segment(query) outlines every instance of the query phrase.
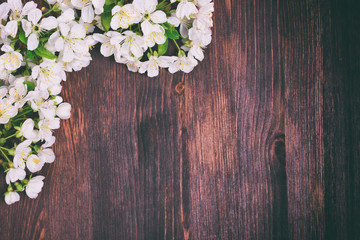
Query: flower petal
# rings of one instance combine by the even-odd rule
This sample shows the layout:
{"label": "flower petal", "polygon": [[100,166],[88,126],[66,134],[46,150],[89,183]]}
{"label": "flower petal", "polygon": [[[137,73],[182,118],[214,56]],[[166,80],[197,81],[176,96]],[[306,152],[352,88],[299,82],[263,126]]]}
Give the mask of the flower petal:
{"label": "flower petal", "polygon": [[56,28],[58,25],[58,23],[55,17],[51,16],[50,17],[42,19],[42,20],[40,24],[41,28],[43,28],[47,30],[50,30]]}
{"label": "flower petal", "polygon": [[166,14],[162,11],[159,10],[155,12],[150,15],[150,19],[155,23],[163,23],[167,21],[167,19]]}
{"label": "flower petal", "polygon": [[94,17],[94,10],[92,6],[90,5],[88,6],[87,6],[83,8],[82,7],[81,14],[81,18],[85,21],[83,22],[90,23],[93,21]]}
{"label": "flower petal", "polygon": [[35,50],[38,47],[39,41],[37,34],[38,33],[31,33],[29,37],[27,43],[28,50],[33,51],[31,50]]}
{"label": "flower petal", "polygon": [[28,20],[30,20],[35,26],[38,23],[42,16],[42,13],[40,9],[34,8],[36,9],[31,10],[28,15]]}

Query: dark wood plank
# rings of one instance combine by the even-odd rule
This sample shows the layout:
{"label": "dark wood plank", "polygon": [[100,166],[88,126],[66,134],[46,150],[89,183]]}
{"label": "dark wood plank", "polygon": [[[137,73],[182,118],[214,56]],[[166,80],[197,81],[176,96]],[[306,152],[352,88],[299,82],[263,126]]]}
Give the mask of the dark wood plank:
{"label": "dark wood plank", "polygon": [[285,78],[286,120],[285,132],[286,138],[286,168],[288,191],[288,207],[289,235],[293,239],[324,239],[324,195],[325,191],[324,166],[323,97],[323,84],[324,80],[323,57],[324,51],[322,39],[323,23],[320,12],[320,3],[316,1],[282,1],[283,32]]}
{"label": "dark wood plank", "polygon": [[284,111],[279,24],[277,2],[261,1],[226,1],[222,4],[218,4],[215,14],[214,43],[215,47],[210,47],[209,56],[187,80],[185,102],[187,118],[187,132],[188,136],[187,147],[190,161],[191,217],[191,226],[190,239],[285,239],[287,235],[286,193],[284,155]]}
{"label": "dark wood plank", "polygon": [[92,173],[92,192],[94,235],[94,239],[144,239],[181,238],[183,229],[181,221],[179,199],[180,193],[179,178],[180,171],[179,164],[180,153],[179,144],[180,138],[179,111],[181,98],[174,91],[175,86],[169,73],[162,72],[159,78],[152,79],[129,72],[124,66],[120,66],[111,60],[104,61],[99,55],[95,54],[95,59],[89,70],[94,74],[89,77],[89,87],[93,95],[91,102],[91,116],[92,122],[90,135],[93,140],[89,149],[94,155],[90,165]]}
{"label": "dark wood plank", "polygon": [[284,38],[285,59],[286,137],[286,163],[287,167],[289,235],[290,239],[352,239],[359,235],[359,209],[353,204],[358,201],[359,193],[358,181],[359,171],[358,157],[359,153],[359,113],[358,108],[359,98],[354,89],[359,90],[359,82],[356,73],[359,66],[359,45],[355,42],[359,40],[359,32],[351,28],[359,24],[358,15],[351,7],[351,1],[282,1],[282,27]]}
{"label": "dark wood plank", "polygon": [[360,150],[360,111],[359,107],[360,99],[360,83],[359,79],[360,69],[360,48],[359,43],[360,35],[360,31],[354,29],[360,28],[360,17],[356,8],[353,8],[353,1],[331,1],[326,12],[322,13],[329,19],[325,22],[324,35],[324,49],[326,49],[324,56],[324,74],[325,78],[324,85],[324,145],[326,149],[324,156],[325,160],[325,178],[326,182],[325,197],[325,212],[326,216],[325,223],[326,227],[325,232],[325,239],[355,239],[360,237],[360,209],[358,205],[360,190],[359,182],[360,170],[359,158]]}

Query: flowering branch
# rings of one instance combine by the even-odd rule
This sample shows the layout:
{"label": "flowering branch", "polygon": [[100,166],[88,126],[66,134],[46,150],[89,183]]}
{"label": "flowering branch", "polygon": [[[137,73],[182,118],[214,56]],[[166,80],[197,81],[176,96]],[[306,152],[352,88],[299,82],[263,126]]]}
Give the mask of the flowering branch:
{"label": "flowering branch", "polygon": [[[171,74],[180,71],[189,73],[204,57],[203,49],[211,42],[212,36],[211,29],[213,25],[212,17],[214,6],[212,0],[162,0],[159,4],[158,0],[133,0],[133,2],[122,0],[45,0],[49,9],[39,9],[34,1],[28,1],[24,6],[21,0],[8,0],[0,5],[0,154],[6,161],[0,158],[0,162],[6,174],[7,191],[5,195],[5,202],[9,205],[20,200],[19,192],[25,191],[28,197],[36,199],[43,186],[44,177],[40,175],[32,176],[41,170],[45,164],[55,161],[55,155],[51,148],[55,141],[53,131],[60,127],[60,119],[70,119],[71,104],[64,102],[60,95],[62,81],[66,81],[66,72],[78,71],[90,64],[91,58],[90,51],[96,43],[101,43],[100,52],[105,57],[114,56],[115,61],[126,65],[130,71],[144,73],[151,77],[158,76],[160,68],[167,68]],[[178,53],[174,56],[165,54],[171,51],[168,44],[174,44]]]}

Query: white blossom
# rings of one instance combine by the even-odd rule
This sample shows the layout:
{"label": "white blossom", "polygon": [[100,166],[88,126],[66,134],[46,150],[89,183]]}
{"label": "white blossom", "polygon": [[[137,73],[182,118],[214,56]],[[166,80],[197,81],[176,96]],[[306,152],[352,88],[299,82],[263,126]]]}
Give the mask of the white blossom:
{"label": "white blossom", "polygon": [[21,21],[25,16],[29,14],[30,11],[36,8],[37,4],[36,5],[33,1],[27,2],[23,7],[22,1],[20,0],[8,0],[8,7],[10,11],[9,21],[8,22],[5,27],[5,31],[11,36],[14,38],[16,37],[18,30],[18,22],[22,22]]}
{"label": "white blossom", "polygon": [[177,7],[176,12],[176,16],[181,19],[183,18],[187,18],[190,19],[190,16],[198,13],[198,9],[197,8],[193,2],[188,0],[180,0],[180,2]]}
{"label": "white blossom", "polygon": [[38,194],[40,193],[42,189],[44,184],[43,181],[45,178],[45,177],[40,175],[35,177],[34,177],[30,179],[26,187],[25,191],[28,197],[33,199],[37,198]]}
{"label": "white blossom", "polygon": [[16,107],[9,103],[10,102],[6,99],[1,99],[0,102],[0,124],[5,124],[9,122],[10,118],[11,118],[17,115],[18,111],[18,110]]}
{"label": "white blossom", "polygon": [[44,165],[45,161],[44,163],[43,159],[36,155],[35,154],[31,154],[27,159],[26,164],[26,166],[32,174],[33,173],[40,171]]}
{"label": "white blossom", "polygon": [[10,205],[14,203],[19,201],[20,199],[20,195],[16,192],[7,192],[9,193],[5,194],[5,200],[6,204]]}
{"label": "white blossom", "polygon": [[41,36],[42,32],[46,30],[50,30],[56,28],[58,23],[57,22],[56,18],[52,16],[45,18],[44,18],[40,21],[42,14],[41,10],[36,8],[36,9],[31,10],[28,15],[28,18],[30,21],[23,19],[22,22],[22,27],[25,33],[25,36],[28,37],[27,44],[28,49],[30,50],[34,50],[38,47],[39,41],[39,37]]}
{"label": "white blossom", "polygon": [[111,27],[114,31],[120,28],[126,29],[131,25],[135,23],[137,23],[141,20],[141,16],[139,12],[138,12],[133,4],[127,4],[122,7],[117,5],[112,10],[112,14],[113,16],[111,22]]}
{"label": "white blossom", "polygon": [[71,0],[72,5],[78,9],[82,10],[81,11],[81,18],[84,22],[89,23],[91,23],[94,19],[95,14],[99,15],[100,14],[103,12],[103,7],[105,3],[105,0]]}
{"label": "white blossom", "polygon": [[15,152],[14,160],[13,161],[15,168],[21,167],[22,169],[24,166],[24,162],[27,158],[29,155],[31,151],[31,148],[29,147],[32,141],[30,140],[25,140],[16,147]]}
{"label": "white blossom", "polygon": [[6,175],[6,183],[9,184],[12,182],[15,182],[19,180],[23,180],[26,176],[26,173],[24,169],[20,167],[18,168],[10,168]]}
{"label": "white blossom", "polygon": [[148,77],[154,77],[159,75],[159,67],[165,68],[169,67],[171,63],[173,63],[176,59],[176,57],[172,57],[162,56],[159,57],[155,56],[150,56],[149,60],[141,64],[139,71],[140,73],[144,73],[147,72]]}
{"label": "white blossom", "polygon": [[5,69],[9,71],[14,71],[20,68],[21,64],[23,60],[23,57],[19,52],[15,51],[14,50],[11,46],[7,45],[3,45],[1,49],[1,51],[5,52],[4,54],[0,56],[0,66],[1,64],[4,68]]}
{"label": "white blossom", "polygon": [[57,107],[56,111],[56,115],[61,119],[69,119],[71,115],[71,105],[68,103],[62,103]]}

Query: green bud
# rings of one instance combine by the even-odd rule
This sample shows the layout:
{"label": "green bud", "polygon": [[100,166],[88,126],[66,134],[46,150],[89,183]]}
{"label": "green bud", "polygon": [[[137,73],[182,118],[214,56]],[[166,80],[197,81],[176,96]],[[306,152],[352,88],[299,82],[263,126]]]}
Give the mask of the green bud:
{"label": "green bud", "polygon": [[14,156],[15,156],[15,149],[13,148],[9,150],[8,153],[9,155]]}
{"label": "green bud", "polygon": [[20,183],[16,182],[14,184],[17,190],[20,191],[24,191],[24,188]]}
{"label": "green bud", "polygon": [[60,12],[61,10],[61,9],[58,4],[54,4],[56,5],[53,5],[53,11],[56,12]]}
{"label": "green bud", "polygon": [[8,169],[8,163],[2,160],[1,159],[2,163],[1,164],[5,171]]}
{"label": "green bud", "polygon": [[39,152],[39,151],[41,147],[37,145],[36,145],[33,147],[34,151]]}
{"label": "green bud", "polygon": [[4,126],[6,130],[10,130],[12,128],[12,124],[11,120],[6,124],[4,125],[6,126]]}
{"label": "green bud", "polygon": [[186,56],[185,52],[183,50],[179,50],[178,55],[179,57],[183,57]]}

